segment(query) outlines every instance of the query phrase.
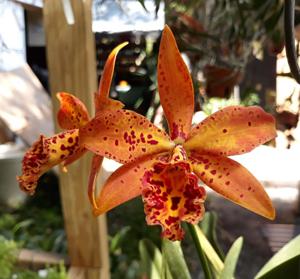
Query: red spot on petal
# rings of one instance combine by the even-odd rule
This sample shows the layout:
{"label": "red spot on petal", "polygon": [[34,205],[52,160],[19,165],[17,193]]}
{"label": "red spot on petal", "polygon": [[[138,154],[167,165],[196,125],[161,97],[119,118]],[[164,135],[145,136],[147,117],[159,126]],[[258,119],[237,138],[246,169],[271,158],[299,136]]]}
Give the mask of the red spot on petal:
{"label": "red spot on petal", "polygon": [[150,140],[146,142],[150,144],[152,145],[154,145],[158,144],[158,141],[154,140]]}

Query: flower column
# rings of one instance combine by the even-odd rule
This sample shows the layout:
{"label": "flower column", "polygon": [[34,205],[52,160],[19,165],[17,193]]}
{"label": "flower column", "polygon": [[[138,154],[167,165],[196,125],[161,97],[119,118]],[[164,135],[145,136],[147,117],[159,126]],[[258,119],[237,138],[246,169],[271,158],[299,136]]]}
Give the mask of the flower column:
{"label": "flower column", "polygon": [[[83,101],[91,112],[92,109],[93,93],[97,91],[97,83],[95,57],[95,46],[94,37],[91,28],[91,0],[71,0],[74,15],[75,23],[71,25],[67,23],[63,8],[62,1],[45,0],[43,9],[49,74],[51,91],[54,99],[55,93],[61,91],[72,92]],[[89,173],[90,163],[89,156],[85,156],[67,168],[69,172],[60,176],[60,189],[64,214],[65,226],[67,234],[69,254],[72,268],[69,272],[77,278],[92,279],[109,278],[109,271],[107,237],[105,217],[95,218],[92,214],[91,207],[86,194],[87,177]],[[56,99],[54,102],[54,110],[57,111],[58,107]]]}

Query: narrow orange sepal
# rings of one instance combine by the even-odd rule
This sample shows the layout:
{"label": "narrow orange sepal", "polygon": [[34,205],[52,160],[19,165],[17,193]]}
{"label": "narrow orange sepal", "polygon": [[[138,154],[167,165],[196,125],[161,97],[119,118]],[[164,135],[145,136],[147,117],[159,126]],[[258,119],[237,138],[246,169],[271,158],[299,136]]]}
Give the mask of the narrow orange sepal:
{"label": "narrow orange sepal", "polygon": [[158,65],[157,69],[160,100],[167,119],[170,132],[170,136],[172,140],[182,141],[186,139],[190,131],[193,113],[194,113],[194,92],[192,80],[188,69],[180,54],[174,37],[169,27],[165,26],[162,35],[159,52]]}
{"label": "narrow orange sepal", "polygon": [[109,55],[106,61],[102,75],[99,84],[98,92],[95,96],[95,103],[96,113],[103,110],[104,109],[109,109],[106,103],[111,106],[114,107],[119,106],[118,109],[122,103],[117,101],[111,100],[109,98],[109,94],[112,80],[114,72],[114,70],[116,59],[117,56],[119,51],[128,44],[128,42],[124,42],[113,49],[111,53]]}

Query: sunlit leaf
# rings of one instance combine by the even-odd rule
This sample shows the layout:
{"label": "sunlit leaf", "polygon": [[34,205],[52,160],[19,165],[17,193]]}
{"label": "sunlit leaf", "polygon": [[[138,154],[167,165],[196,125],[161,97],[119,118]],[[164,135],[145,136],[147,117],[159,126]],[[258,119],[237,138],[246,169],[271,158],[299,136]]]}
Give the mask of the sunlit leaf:
{"label": "sunlit leaf", "polygon": [[230,249],[226,256],[223,269],[220,276],[220,279],[232,279],[234,276],[234,274],[239,256],[242,248],[243,242],[243,238],[241,237],[239,237],[233,244]]}
{"label": "sunlit leaf", "polygon": [[207,257],[207,258],[213,267],[214,270],[217,275],[221,274],[222,269],[223,271],[224,265],[224,264],[217,253],[214,249],[213,247],[202,231],[198,226],[195,226],[198,238],[202,248]]}
{"label": "sunlit leaf", "polygon": [[162,243],[162,251],[163,257],[167,264],[171,274],[174,279],[179,277],[178,276],[180,275],[180,279],[191,279],[191,275],[190,274],[184,258],[180,244],[180,242],[176,241],[173,242],[163,238]]}
{"label": "sunlit leaf", "polygon": [[141,258],[141,267],[144,274],[145,274],[147,279],[161,279],[162,269],[162,255],[160,251],[150,240],[146,239],[142,239],[139,243],[139,250]]}
{"label": "sunlit leaf", "polygon": [[300,235],[299,235],[293,239],[289,242],[270,259],[263,267],[255,277],[255,279],[265,279],[300,278]]}
{"label": "sunlit leaf", "polygon": [[211,211],[205,213],[204,218],[199,224],[199,225],[203,232],[206,236],[213,247],[218,254],[222,261],[225,258],[224,253],[220,247],[219,243],[218,243],[216,231],[217,227],[217,220],[218,218],[216,213]]}

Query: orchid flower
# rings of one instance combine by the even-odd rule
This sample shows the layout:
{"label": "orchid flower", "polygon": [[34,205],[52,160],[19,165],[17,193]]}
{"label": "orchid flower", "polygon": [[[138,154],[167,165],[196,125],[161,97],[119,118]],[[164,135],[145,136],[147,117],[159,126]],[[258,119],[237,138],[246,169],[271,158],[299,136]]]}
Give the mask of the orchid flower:
{"label": "orchid flower", "polygon": [[[33,194],[36,189],[38,180],[40,176],[54,166],[62,163],[64,167],[78,159],[87,151],[84,147],[80,145],[79,138],[79,129],[86,125],[90,120],[88,112],[85,106],[79,99],[72,95],[64,92],[59,92],[56,96],[60,102],[60,108],[57,114],[58,124],[64,131],[48,138],[43,135],[37,140],[25,154],[22,163],[22,175],[17,178],[21,189],[29,194]],[[95,108],[96,114],[103,111],[108,111],[122,108],[124,106],[121,102],[113,100],[109,98],[109,92],[115,64],[117,53],[128,43],[123,43],[116,47],[110,54],[106,62],[102,76],[100,80],[98,92],[94,95]],[[102,158],[101,156],[96,155],[94,159],[101,167]]]}
{"label": "orchid flower", "polygon": [[174,36],[167,25],[163,31],[160,45],[158,63],[158,86],[161,104],[164,110],[169,129],[168,134],[152,124],[148,119],[132,111],[122,109],[114,110],[104,110],[78,131],[81,145],[98,155],[113,159],[124,164],[108,178],[97,197],[95,183],[100,164],[95,159],[91,172],[89,186],[89,192],[93,207],[94,215],[100,215],[133,198],[142,195],[147,224],[152,225],[160,225],[162,229],[162,236],[172,240],[182,240],[184,232],[181,226],[181,220],[194,224],[198,223],[203,217],[206,194],[205,189],[197,184],[199,180],[224,197],[258,214],[270,219],[274,219],[275,213],[272,203],[263,187],[251,173],[237,162],[227,157],[233,155],[243,154],[268,141],[276,136],[274,118],[259,107],[230,106],[211,115],[196,126],[191,127],[192,118],[194,110],[194,93],[192,81],[188,70],[180,54]]}

